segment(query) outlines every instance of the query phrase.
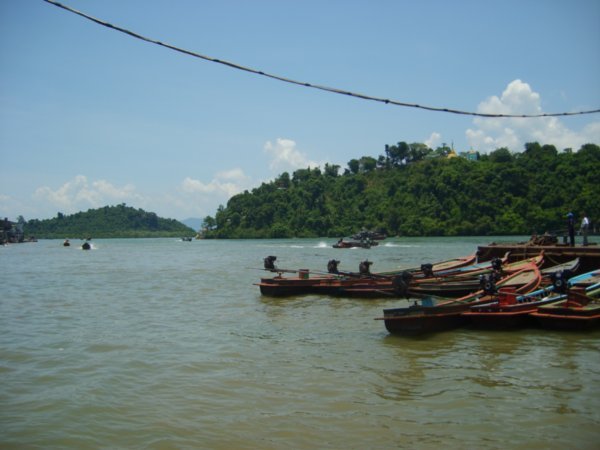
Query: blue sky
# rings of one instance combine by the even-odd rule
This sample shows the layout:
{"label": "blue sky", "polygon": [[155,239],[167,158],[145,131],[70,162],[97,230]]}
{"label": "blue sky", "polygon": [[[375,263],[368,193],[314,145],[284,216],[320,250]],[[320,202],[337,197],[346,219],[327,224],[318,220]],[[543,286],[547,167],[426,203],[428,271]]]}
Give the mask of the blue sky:
{"label": "blue sky", "polygon": [[[283,172],[329,163],[346,167],[350,159],[383,154],[385,145],[401,141],[426,143],[432,147],[452,143],[457,151],[474,149],[484,153],[505,146],[515,152],[522,152],[524,143],[532,141],[577,149],[589,141],[600,145],[600,114],[544,119],[483,119],[386,105],[282,83],[174,52],[103,27],[41,0],[0,0],[0,217],[38,219],[121,203],[176,219],[210,216],[233,195],[272,179]],[[61,0],[65,5],[145,36],[201,54],[298,80],[410,103],[480,112],[527,114],[600,109],[600,3],[596,0],[443,1],[365,0],[255,0]]]}

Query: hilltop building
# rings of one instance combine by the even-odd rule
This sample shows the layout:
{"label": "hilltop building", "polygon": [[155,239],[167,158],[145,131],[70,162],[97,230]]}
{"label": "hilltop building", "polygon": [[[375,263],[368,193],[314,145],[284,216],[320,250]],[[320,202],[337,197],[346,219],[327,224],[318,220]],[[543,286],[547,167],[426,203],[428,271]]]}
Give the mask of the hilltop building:
{"label": "hilltop building", "polygon": [[461,151],[460,156],[465,158],[471,161],[478,161],[479,159],[479,153],[476,151],[472,149],[471,149],[467,152],[462,152]]}

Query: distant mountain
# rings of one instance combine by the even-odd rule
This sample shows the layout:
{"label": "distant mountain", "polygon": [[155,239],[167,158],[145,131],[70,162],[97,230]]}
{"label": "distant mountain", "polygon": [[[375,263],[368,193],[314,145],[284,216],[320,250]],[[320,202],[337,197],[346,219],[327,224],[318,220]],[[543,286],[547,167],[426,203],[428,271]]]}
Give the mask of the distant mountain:
{"label": "distant mountain", "polygon": [[197,218],[188,218],[186,219],[181,221],[182,223],[191,228],[195,230],[199,230],[202,226],[203,222],[203,219]]}
{"label": "distant mountain", "polygon": [[41,238],[119,238],[142,237],[172,237],[195,236],[195,230],[174,219],[159,218],[155,213],[137,209],[122,204],[115,206],[107,206],[97,209],[91,209],[86,212],[81,212],[71,215],[65,215],[59,212],[55,218],[44,220],[33,219],[26,223],[24,229],[26,235]]}

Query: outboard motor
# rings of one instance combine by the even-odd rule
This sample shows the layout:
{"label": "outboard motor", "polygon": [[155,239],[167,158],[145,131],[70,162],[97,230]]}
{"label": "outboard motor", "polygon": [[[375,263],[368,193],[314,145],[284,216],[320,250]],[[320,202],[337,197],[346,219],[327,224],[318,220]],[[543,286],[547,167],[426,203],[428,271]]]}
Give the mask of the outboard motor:
{"label": "outboard motor", "polygon": [[410,272],[404,271],[399,275],[395,276],[392,280],[392,285],[395,293],[399,296],[406,296],[406,298],[409,298],[408,291],[410,283],[413,277]]}
{"label": "outboard motor", "polygon": [[370,274],[370,267],[373,263],[367,260],[365,260],[359,264],[359,273],[362,274]]}
{"label": "outboard motor", "polygon": [[496,257],[491,260],[491,266],[493,270],[497,271],[501,271],[502,269],[502,259],[497,257]]}
{"label": "outboard motor", "polygon": [[265,258],[264,259],[264,268],[267,270],[276,270],[274,262],[275,262],[276,258],[277,260],[276,256],[269,256]]}
{"label": "outboard motor", "polygon": [[492,295],[497,293],[497,288],[495,282],[496,277],[494,273],[487,275],[480,275],[480,287],[484,292],[484,293],[488,295]]}
{"label": "outboard motor", "polygon": [[340,262],[340,261],[333,259],[328,262],[327,267],[328,273],[334,274],[338,274],[339,272],[337,267]]}
{"label": "outboard motor", "polygon": [[422,264],[421,266],[421,270],[423,273],[424,277],[429,278],[434,276],[433,269],[433,265],[429,263],[425,264]]}
{"label": "outboard motor", "polygon": [[555,292],[562,293],[566,293],[568,289],[568,281],[573,275],[572,271],[568,270],[564,270],[555,272],[550,275]]}

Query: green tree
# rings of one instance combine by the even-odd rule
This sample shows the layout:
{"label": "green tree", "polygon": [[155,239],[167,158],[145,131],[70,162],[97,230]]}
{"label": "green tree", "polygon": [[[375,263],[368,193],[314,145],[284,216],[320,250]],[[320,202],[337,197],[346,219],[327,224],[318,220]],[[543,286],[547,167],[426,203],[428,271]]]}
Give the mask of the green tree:
{"label": "green tree", "polygon": [[[207,234],[213,237],[278,237],[325,236],[338,237],[355,232],[362,227],[385,229],[388,234],[419,235],[523,234],[563,229],[565,211],[573,209],[580,214],[584,211],[594,220],[600,220],[600,147],[590,143],[573,152],[558,152],[554,146],[528,142],[523,153],[512,153],[506,148],[501,148],[475,162],[460,158],[425,158],[433,151],[423,144],[386,146],[386,154],[376,158],[364,156],[350,161],[344,175],[338,176],[334,166],[326,165],[323,173],[316,169],[298,169],[288,184],[284,175],[271,182],[232,197],[225,208],[221,206],[216,213],[216,227]],[[447,149],[446,145],[437,149],[441,156]]]}
{"label": "green tree", "polygon": [[490,153],[489,157],[491,162],[498,163],[508,163],[512,162],[512,155],[508,149],[504,147],[496,150]]}
{"label": "green tree", "polygon": [[160,218],[154,213],[128,207],[123,204],[118,206],[90,209],[86,212],[80,212],[69,216],[59,213],[56,218],[45,220],[30,220],[24,225],[24,230],[27,234],[42,238],[86,237],[91,236],[98,238],[109,237],[154,237],[183,236],[193,234],[194,230],[175,220]]}
{"label": "green tree", "polygon": [[348,167],[350,171],[350,173],[355,174],[357,174],[358,173],[360,168],[360,164],[359,160],[355,159],[353,159],[348,162]]}

